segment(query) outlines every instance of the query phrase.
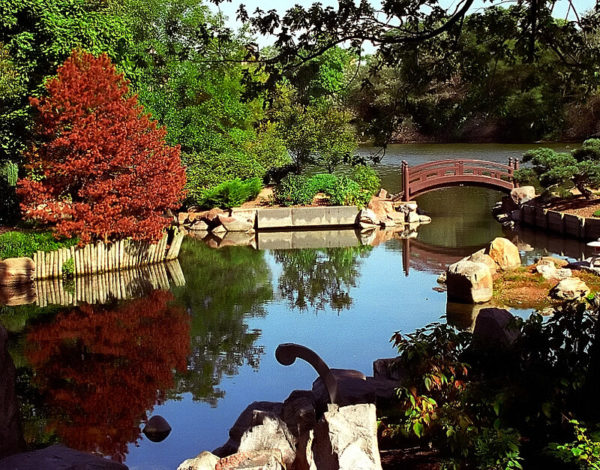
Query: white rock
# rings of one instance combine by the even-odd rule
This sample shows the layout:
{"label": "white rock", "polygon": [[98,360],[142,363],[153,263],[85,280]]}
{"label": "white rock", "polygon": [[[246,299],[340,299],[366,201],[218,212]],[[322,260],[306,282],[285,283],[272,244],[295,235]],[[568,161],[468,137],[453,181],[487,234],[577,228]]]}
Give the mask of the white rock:
{"label": "white rock", "polygon": [[489,301],[492,297],[493,293],[493,280],[491,272],[487,265],[470,261],[463,259],[449,266],[447,273],[446,286],[447,284],[448,299],[470,303],[481,303]]}
{"label": "white rock", "polygon": [[591,292],[589,288],[580,278],[570,278],[561,280],[555,287],[551,289],[550,294],[553,298],[561,300],[573,300],[584,297]]}
{"label": "white rock", "polygon": [[214,470],[216,465],[219,461],[219,457],[216,456],[208,451],[204,451],[196,457],[192,459],[188,459],[183,462],[178,466],[177,470]]}
{"label": "white rock", "polygon": [[377,421],[375,404],[362,404],[340,407],[336,405],[329,404],[328,409],[316,427],[313,445],[314,462],[319,470],[377,470],[381,469],[381,464],[377,439]]}

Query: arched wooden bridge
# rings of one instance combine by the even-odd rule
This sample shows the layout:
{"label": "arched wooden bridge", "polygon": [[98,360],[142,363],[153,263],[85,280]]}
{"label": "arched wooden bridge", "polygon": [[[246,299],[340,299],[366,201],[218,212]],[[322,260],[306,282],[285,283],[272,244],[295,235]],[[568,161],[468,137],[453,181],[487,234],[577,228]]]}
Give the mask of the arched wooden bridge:
{"label": "arched wooden bridge", "polygon": [[468,159],[460,160],[441,160],[410,167],[406,161],[402,161],[403,187],[402,201],[408,201],[427,192],[445,187],[464,185],[481,186],[508,192],[518,185],[514,182],[514,173],[519,167],[518,159],[509,158],[508,165],[495,162]]}

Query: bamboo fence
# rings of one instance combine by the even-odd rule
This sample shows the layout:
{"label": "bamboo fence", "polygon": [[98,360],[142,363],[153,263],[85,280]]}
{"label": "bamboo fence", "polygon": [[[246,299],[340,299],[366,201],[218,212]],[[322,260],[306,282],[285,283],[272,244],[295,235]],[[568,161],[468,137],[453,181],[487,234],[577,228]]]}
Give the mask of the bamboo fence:
{"label": "bamboo fence", "polygon": [[75,277],[116,271],[150,265],[176,259],[179,253],[184,236],[183,232],[174,227],[171,235],[165,233],[159,242],[155,244],[128,239],[106,244],[99,242],[81,247],[64,248],[50,252],[37,251],[33,258],[35,265],[35,279],[57,279],[63,277],[63,268],[69,260],[73,260],[73,273]]}

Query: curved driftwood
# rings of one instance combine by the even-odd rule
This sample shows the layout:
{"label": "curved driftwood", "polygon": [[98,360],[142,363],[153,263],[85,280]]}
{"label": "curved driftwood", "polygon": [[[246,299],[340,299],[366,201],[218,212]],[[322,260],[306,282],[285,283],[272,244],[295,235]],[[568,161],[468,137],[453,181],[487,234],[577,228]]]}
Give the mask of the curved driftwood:
{"label": "curved driftwood", "polygon": [[287,366],[291,365],[295,362],[296,358],[300,358],[309,363],[317,372],[323,381],[327,388],[331,404],[336,404],[338,388],[337,381],[333,373],[324,361],[320,357],[320,356],[310,349],[304,346],[292,343],[285,343],[279,345],[276,350],[275,355],[279,363]]}

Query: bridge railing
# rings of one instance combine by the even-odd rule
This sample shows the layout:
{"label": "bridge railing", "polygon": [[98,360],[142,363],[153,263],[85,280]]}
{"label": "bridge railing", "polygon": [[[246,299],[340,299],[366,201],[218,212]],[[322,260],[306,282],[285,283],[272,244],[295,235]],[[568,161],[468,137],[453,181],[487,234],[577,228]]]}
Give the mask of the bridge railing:
{"label": "bridge railing", "polygon": [[514,179],[514,171],[518,169],[519,164],[517,159],[509,158],[509,165],[500,163],[481,160],[441,160],[410,167],[406,161],[402,161],[403,183],[403,200],[409,201],[411,197],[435,188],[469,183],[504,189],[511,189],[515,186]]}

